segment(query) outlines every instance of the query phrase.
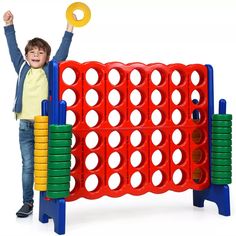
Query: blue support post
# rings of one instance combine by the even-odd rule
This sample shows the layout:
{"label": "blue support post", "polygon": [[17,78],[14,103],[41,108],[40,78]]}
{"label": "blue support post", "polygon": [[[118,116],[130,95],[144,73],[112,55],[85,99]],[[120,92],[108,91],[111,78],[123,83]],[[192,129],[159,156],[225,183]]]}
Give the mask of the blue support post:
{"label": "blue support post", "polygon": [[[43,101],[42,105],[42,109],[43,115],[48,114],[49,118],[49,124],[66,124],[66,101],[59,101],[59,87],[58,74],[59,76],[58,67],[58,63],[54,60],[49,63],[49,101]],[[46,198],[46,192],[40,192],[39,209],[39,221],[43,223],[48,223],[48,219],[52,218],[54,222],[54,231],[60,235],[65,234],[65,225],[66,207],[66,203],[64,198],[56,199],[50,199]]]}
{"label": "blue support post", "polygon": [[[229,186],[227,185],[220,185],[210,184],[210,186],[206,189],[202,191],[199,191],[193,190],[193,205],[197,207],[204,207],[204,201],[207,200],[214,202],[217,204],[219,214],[222,215],[226,216],[230,216],[230,201]],[[212,116],[214,113],[214,97],[213,76],[213,69],[211,65],[206,65],[206,66],[208,70],[208,103],[208,112],[209,122],[208,126],[209,138],[209,142],[210,168],[209,167],[210,174],[210,178],[211,176],[211,152],[212,148],[211,143],[212,137],[211,132],[212,134]],[[226,101],[222,99],[221,99],[219,103],[219,113],[222,114],[226,114]]]}

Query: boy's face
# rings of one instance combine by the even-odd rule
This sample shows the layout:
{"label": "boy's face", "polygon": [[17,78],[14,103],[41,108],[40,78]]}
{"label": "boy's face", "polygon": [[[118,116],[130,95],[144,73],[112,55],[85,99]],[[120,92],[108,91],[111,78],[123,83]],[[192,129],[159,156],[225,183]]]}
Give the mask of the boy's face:
{"label": "boy's face", "polygon": [[48,58],[47,54],[44,50],[44,49],[36,47],[33,47],[33,48],[29,50],[26,56],[26,58],[31,67],[35,69],[40,68],[41,68],[48,62]]}

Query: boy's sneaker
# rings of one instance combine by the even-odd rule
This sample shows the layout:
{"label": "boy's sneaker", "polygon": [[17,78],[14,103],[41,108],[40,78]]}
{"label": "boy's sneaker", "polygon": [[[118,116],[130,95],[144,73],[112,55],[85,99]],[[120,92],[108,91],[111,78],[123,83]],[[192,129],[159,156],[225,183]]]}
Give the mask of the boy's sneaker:
{"label": "boy's sneaker", "polygon": [[16,212],[17,217],[22,217],[20,218],[28,217],[31,213],[32,215],[33,209],[33,204],[28,203],[24,203],[24,204],[17,213]]}

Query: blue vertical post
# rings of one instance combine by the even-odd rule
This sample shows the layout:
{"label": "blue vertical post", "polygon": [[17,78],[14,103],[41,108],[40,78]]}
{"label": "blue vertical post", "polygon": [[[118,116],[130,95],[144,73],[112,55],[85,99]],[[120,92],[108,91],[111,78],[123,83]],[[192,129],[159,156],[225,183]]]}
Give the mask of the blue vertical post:
{"label": "blue vertical post", "polygon": [[[66,120],[66,102],[64,101],[59,102],[59,82],[58,77],[59,73],[58,71],[59,69],[57,61],[52,60],[49,65],[49,101],[42,103],[43,114],[48,113],[49,119],[49,124],[65,124]],[[46,192],[40,192],[39,209],[39,221],[43,223],[48,223],[49,218],[52,218],[54,222],[54,230],[57,234],[62,235],[60,234],[65,234],[65,226],[66,204],[64,198],[58,199],[46,199]]]}
{"label": "blue vertical post", "polygon": [[[220,185],[210,184],[210,186],[206,189],[202,191],[199,191],[193,190],[193,205],[197,207],[204,207],[204,201],[207,200],[214,202],[217,204],[218,210],[220,215],[229,216],[230,216],[230,206],[229,189],[228,185]],[[208,117],[209,147],[209,151],[210,159],[209,157],[210,167],[209,169],[210,173],[210,178],[211,176],[211,160],[212,156],[211,155],[212,147],[211,143],[212,137],[211,132],[212,134],[212,116],[214,113],[214,97],[213,76],[213,69],[211,65],[206,65],[208,72]],[[222,114],[226,114],[226,101],[222,99],[221,99],[219,103],[219,113]]]}

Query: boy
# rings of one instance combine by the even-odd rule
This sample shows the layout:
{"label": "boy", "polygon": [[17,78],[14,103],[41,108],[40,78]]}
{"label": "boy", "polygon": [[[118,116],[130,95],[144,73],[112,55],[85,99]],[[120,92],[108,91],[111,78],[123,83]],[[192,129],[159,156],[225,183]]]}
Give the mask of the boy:
{"label": "boy", "polygon": [[[48,65],[51,49],[47,42],[40,38],[35,38],[29,41],[25,48],[25,53],[26,61],[24,58],[17,44],[13,22],[13,15],[9,10],[3,14],[3,19],[6,24],[4,28],[10,55],[13,64],[18,77],[17,85],[16,89],[15,102],[13,110],[16,114],[16,118],[20,120],[19,129],[19,140],[22,159],[22,177],[23,199],[23,205],[16,214],[19,217],[27,217],[33,212],[33,192],[34,170],[34,117],[41,114],[41,101],[48,98],[48,72],[49,70]],[[68,23],[66,31],[64,35],[60,46],[56,54],[53,59],[61,62],[67,58],[73,34],[73,26]]]}

